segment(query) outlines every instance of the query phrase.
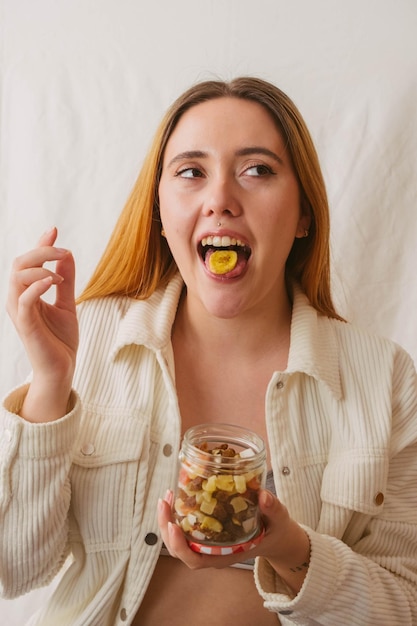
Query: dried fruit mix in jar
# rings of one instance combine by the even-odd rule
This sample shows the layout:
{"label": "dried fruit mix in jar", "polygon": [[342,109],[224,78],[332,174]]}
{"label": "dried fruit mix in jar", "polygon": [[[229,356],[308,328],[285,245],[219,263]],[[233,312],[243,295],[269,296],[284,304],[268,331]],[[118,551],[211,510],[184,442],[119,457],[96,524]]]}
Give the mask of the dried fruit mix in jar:
{"label": "dried fruit mix in jar", "polygon": [[[253,537],[259,530],[258,494],[263,482],[263,466],[255,468],[251,467],[251,459],[256,455],[251,448],[246,448],[238,452],[226,443],[217,444],[214,448],[205,443],[194,446],[202,451],[201,462],[195,459],[191,462],[187,459],[182,459],[177,496],[174,505],[174,513],[176,521],[190,540],[210,545],[232,545],[245,542]],[[205,463],[206,456],[210,454],[211,464]]]}

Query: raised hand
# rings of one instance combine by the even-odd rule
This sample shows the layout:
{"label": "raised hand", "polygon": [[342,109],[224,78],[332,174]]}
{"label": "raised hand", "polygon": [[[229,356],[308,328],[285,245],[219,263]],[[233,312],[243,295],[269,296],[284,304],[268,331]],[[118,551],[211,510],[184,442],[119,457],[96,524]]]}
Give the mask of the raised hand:
{"label": "raised hand", "polygon": [[[31,385],[21,412],[22,416],[32,421],[50,421],[65,414],[74,371],[78,344],[78,328],[74,295],[75,269],[73,257],[69,251],[54,246],[58,231],[54,228],[42,236],[34,249],[16,258],[12,267],[7,305],[7,310],[22,341],[32,366],[33,374]],[[54,284],[56,288],[55,304],[48,304],[42,297]],[[55,272],[43,266],[48,262],[56,262]]]}

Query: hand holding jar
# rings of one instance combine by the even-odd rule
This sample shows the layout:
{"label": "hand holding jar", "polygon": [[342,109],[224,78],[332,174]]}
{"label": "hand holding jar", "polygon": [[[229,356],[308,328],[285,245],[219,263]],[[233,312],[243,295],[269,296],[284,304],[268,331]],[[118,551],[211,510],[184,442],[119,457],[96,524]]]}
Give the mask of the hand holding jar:
{"label": "hand holding jar", "polygon": [[185,434],[180,454],[180,465],[176,495],[169,491],[159,503],[158,517],[162,538],[171,555],[181,560],[192,569],[228,567],[251,556],[263,556],[296,594],[301,587],[308,570],[310,555],[310,541],[304,529],[290,517],[286,508],[272,493],[264,489],[266,474],[266,454],[263,440],[254,433],[239,427],[225,424],[207,424],[190,428]]}

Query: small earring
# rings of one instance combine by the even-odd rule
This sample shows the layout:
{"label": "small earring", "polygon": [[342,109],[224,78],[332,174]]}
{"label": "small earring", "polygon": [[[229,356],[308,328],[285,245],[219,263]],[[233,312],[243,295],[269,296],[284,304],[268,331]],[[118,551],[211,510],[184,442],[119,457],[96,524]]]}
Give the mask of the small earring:
{"label": "small earring", "polygon": [[166,238],[166,234],[164,229],[161,229],[161,236],[165,238]]}
{"label": "small earring", "polygon": [[306,229],[304,231],[304,238],[308,237],[309,235],[309,231],[310,230]]}

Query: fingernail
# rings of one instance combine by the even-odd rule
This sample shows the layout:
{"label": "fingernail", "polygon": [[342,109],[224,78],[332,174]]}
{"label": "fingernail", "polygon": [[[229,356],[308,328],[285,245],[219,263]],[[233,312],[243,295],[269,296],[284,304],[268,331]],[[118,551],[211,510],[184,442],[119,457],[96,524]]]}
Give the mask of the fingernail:
{"label": "fingernail", "polygon": [[172,506],[173,500],[173,494],[171,490],[169,489],[168,489],[165,494],[165,498],[164,498],[167,503],[171,506]]}

